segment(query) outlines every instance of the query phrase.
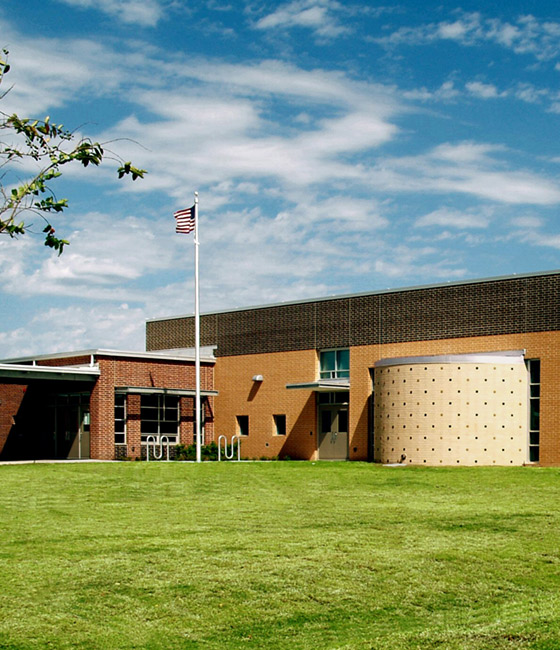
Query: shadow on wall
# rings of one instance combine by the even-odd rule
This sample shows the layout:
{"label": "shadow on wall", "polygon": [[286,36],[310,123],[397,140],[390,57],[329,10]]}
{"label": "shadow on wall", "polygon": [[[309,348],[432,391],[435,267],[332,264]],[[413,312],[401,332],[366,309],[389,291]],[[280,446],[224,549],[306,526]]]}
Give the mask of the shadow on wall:
{"label": "shadow on wall", "polygon": [[295,460],[310,460],[317,448],[316,423],[316,393],[311,393],[300,413],[297,419],[287,432],[286,439],[281,449],[278,453],[278,457],[281,459],[288,457]]}
{"label": "shadow on wall", "polygon": [[0,460],[34,460],[54,457],[54,448],[53,431],[46,432],[48,415],[44,397],[40,388],[31,385],[27,386],[18,386],[19,390],[11,386],[11,399],[6,401],[2,400],[1,413],[2,426]]}
{"label": "shadow on wall", "polygon": [[349,432],[350,436],[349,460],[373,461],[373,456],[372,413],[371,415],[373,401],[371,394],[364,403],[357,423],[353,432]]}
{"label": "shadow on wall", "polygon": [[247,400],[250,402],[254,400],[257,395],[262,384],[262,381],[253,381]]}

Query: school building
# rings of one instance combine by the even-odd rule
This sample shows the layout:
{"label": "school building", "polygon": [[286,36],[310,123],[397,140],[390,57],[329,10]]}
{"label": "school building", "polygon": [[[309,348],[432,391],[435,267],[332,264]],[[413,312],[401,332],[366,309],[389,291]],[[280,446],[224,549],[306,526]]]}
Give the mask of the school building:
{"label": "school building", "polygon": [[[201,316],[201,387],[204,443],[240,436],[242,457],[370,461],[414,465],[560,465],[560,308],[560,270],[522,275],[364,293],[206,313]],[[3,360],[0,364],[0,460],[55,458],[132,459],[169,448],[172,459],[176,445],[194,443],[194,319],[190,315],[149,320],[146,325],[146,353],[97,349]]]}
{"label": "school building", "polygon": [[[243,457],[356,460],[413,465],[560,465],[560,270],[495,278],[371,292],[206,313],[201,316],[202,345],[214,347],[215,435],[241,436]],[[195,322],[191,315],[153,319],[146,323],[146,349],[151,352],[193,347]]]}
{"label": "school building", "polygon": [[[168,448],[172,459],[177,444],[192,445],[194,435],[195,363],[192,353],[183,350],[149,353],[106,350],[87,350],[83,351],[10,359],[0,362],[0,460],[61,459],[99,459],[110,460],[146,458],[147,452],[167,458]],[[201,385],[203,434],[209,442],[214,436],[214,401],[216,394],[213,384],[215,358],[210,351],[201,351]]]}

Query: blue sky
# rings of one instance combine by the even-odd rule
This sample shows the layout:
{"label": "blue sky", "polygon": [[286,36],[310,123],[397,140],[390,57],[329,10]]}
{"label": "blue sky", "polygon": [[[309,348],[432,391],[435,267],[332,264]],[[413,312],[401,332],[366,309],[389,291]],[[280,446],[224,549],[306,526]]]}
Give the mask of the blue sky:
{"label": "blue sky", "polygon": [[71,202],[67,214],[56,222],[57,232],[72,241],[60,259],[44,248],[40,237],[0,238],[1,296],[0,357],[97,347],[142,350],[146,319],[193,312],[193,249],[191,237],[174,235],[173,211],[191,205],[195,189],[200,193],[201,310],[206,311],[312,297],[560,268],[560,8],[553,1],[439,3],[430,1],[381,4],[324,0],[296,0],[287,3],[159,0],[4,0],[0,9],[0,44],[10,50],[10,93],[1,100],[1,111],[51,119],[96,139],[150,172],[143,182],[118,182],[110,161],[97,171],[69,170],[53,189]]}

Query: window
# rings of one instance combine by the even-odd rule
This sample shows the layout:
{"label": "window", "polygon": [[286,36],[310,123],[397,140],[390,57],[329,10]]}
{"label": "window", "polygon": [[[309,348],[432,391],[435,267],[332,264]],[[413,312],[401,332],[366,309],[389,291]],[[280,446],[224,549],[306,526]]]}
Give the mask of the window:
{"label": "window", "polygon": [[114,440],[115,444],[126,444],[126,394],[115,394],[114,415]]}
{"label": "window", "polygon": [[526,361],[529,374],[529,462],[539,462],[540,450],[540,360],[536,359],[530,359]]}
{"label": "window", "polygon": [[349,400],[349,391],[341,391],[339,392],[331,392],[317,393],[318,404],[322,405],[331,404],[348,404]]}
{"label": "window", "polygon": [[338,349],[336,350],[326,350],[320,352],[320,379],[329,379],[349,377],[349,349]]}
{"label": "window", "polygon": [[160,437],[166,436],[170,443],[176,443],[178,438],[179,428],[179,396],[159,394],[141,395],[141,439],[143,443],[147,442],[147,437],[152,436],[159,442]]}
{"label": "window", "polygon": [[237,435],[242,436],[249,436],[249,416],[245,415],[236,415],[237,423]]}
{"label": "window", "polygon": [[282,414],[280,415],[273,415],[274,425],[274,434],[278,436],[286,436],[286,415]]}

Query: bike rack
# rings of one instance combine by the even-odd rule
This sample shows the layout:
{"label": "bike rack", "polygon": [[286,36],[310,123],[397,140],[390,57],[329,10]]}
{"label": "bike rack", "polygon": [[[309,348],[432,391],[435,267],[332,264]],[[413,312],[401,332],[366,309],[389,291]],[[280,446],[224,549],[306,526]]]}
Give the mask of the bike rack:
{"label": "bike rack", "polygon": [[241,460],[240,454],[241,440],[240,436],[233,436],[231,439],[229,451],[228,450],[228,443],[226,435],[220,435],[218,439],[218,461],[221,461],[222,440],[223,440],[224,450],[224,455],[226,460],[233,460],[235,449],[235,443],[237,440],[237,461]]}
{"label": "bike rack", "polygon": [[149,462],[150,450],[150,444],[154,445],[153,446],[153,460],[161,460],[163,456],[163,452],[164,444],[166,445],[166,460],[169,461],[170,460],[169,451],[169,440],[167,436],[160,437],[159,442],[159,453],[157,449],[157,444],[155,436],[151,435],[147,437],[146,456],[146,461]]}

